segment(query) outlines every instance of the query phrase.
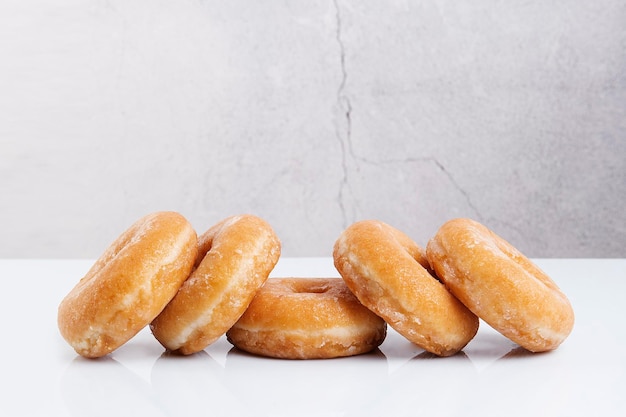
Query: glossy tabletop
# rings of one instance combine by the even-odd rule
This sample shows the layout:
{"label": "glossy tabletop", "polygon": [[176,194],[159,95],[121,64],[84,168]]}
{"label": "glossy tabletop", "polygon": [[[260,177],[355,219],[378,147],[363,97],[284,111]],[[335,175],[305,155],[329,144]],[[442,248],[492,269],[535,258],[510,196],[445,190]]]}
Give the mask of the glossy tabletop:
{"label": "glossy tabletop", "polygon": [[[88,260],[0,260],[0,274],[4,298],[0,305],[3,321],[0,366],[2,382],[0,416],[186,416],[203,415],[226,416],[522,416],[626,416],[626,306],[626,259],[534,259],[536,263],[555,280],[571,301],[576,315],[576,324],[569,338],[554,352],[531,354],[500,335],[483,322],[476,336],[460,354],[446,358],[435,357],[409,342],[390,328],[386,340],[375,353],[342,359],[298,361],[271,359],[249,355],[234,348],[223,337],[200,353],[188,357],[168,356],[146,328],[126,344],[104,359],[90,360],[77,356],[61,337],[56,326],[57,305],[93,263]],[[330,258],[282,258],[271,276],[338,276]]]}

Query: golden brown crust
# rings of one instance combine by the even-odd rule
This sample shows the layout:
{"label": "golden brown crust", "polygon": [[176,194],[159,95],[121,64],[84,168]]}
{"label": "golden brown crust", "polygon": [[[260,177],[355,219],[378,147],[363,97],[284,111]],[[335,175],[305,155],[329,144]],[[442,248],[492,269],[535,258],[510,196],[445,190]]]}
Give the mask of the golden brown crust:
{"label": "golden brown crust", "polygon": [[162,345],[169,350],[186,355],[201,351],[225,333],[241,316],[258,290],[266,280],[280,257],[280,242],[269,224],[255,216],[247,215],[228,217],[211,228],[199,238],[199,248],[196,268],[182,286],[174,298],[157,318],[151,324],[152,333]]}
{"label": "golden brown crust", "polygon": [[478,327],[478,319],[427,271],[428,263],[422,249],[403,233],[381,221],[368,220],[355,223],[346,229],[336,241],[333,254],[335,265],[350,289],[364,305],[380,316],[397,331],[412,342],[432,353],[442,356],[449,356],[461,350],[476,334]]}
{"label": "golden brown crust", "polygon": [[227,333],[228,340],[238,348],[257,355],[289,359],[318,359],[350,356],[370,352],[382,343],[386,334],[386,325],[384,321],[362,305],[350,291],[343,280],[339,278],[272,278],[265,283],[241,318]]}
{"label": "golden brown crust", "polygon": [[192,227],[182,215],[172,212],[158,212],[143,217],[117,238],[60,304],[58,311],[58,326],[63,337],[80,355],[91,358],[104,356],[122,345],[153,320],[172,298],[191,271],[197,252],[197,236]]}
{"label": "golden brown crust", "polygon": [[468,308],[501,333],[528,350],[536,352],[551,350],[559,346],[572,330],[574,322],[574,313],[567,298],[550,278],[514,247],[480,223],[469,219],[454,219],[445,223],[427,245],[427,256],[433,268],[444,283]]}

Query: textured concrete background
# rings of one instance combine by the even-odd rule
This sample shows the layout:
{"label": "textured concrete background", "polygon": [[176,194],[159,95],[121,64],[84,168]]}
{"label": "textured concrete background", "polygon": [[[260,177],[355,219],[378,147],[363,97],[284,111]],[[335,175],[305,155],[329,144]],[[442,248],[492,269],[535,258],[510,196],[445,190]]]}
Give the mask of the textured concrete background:
{"label": "textured concrete background", "polygon": [[281,238],[285,256],[328,256],[339,233],[351,222],[375,217],[399,228],[423,245],[445,220],[463,215],[483,222],[531,257],[626,257],[626,2],[613,0],[560,2],[496,1],[227,1],[5,1],[0,2],[0,257],[95,257],[137,218],[156,210],[179,210],[201,232],[224,217],[248,211],[269,220]]}

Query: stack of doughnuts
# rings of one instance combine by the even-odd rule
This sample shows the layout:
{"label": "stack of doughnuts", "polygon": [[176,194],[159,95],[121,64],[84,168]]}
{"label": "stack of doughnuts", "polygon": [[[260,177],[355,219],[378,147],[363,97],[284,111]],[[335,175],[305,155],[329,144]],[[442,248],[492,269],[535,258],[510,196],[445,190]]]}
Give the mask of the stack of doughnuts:
{"label": "stack of doughnuts", "polygon": [[572,330],[574,315],[569,301],[550,278],[508,243],[481,224],[469,219],[454,219],[443,225],[424,250],[403,233],[384,222],[373,220],[356,222],[343,231],[334,245],[333,260],[341,278],[268,278],[280,256],[281,244],[270,225],[261,218],[251,215],[232,216],[220,221],[199,237],[186,219],[176,212],[156,212],[143,217],[117,238],[58,306],[58,325],[61,334],[80,356],[95,358],[110,354],[148,325],[159,344],[170,352],[187,355],[201,351],[223,335],[237,348],[256,355],[290,359],[316,359],[349,356],[370,352],[382,344],[386,336],[387,324],[416,345],[439,356],[450,356],[462,350],[477,333],[480,318],[513,341],[532,352],[552,350],[559,346]]}

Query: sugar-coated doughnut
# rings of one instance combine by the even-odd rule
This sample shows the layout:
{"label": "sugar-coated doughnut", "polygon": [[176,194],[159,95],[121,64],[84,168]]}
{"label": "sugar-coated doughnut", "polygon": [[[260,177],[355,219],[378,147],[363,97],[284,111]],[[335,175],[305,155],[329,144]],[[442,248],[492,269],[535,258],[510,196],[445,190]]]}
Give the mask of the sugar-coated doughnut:
{"label": "sugar-coated doughnut", "polygon": [[256,295],[249,307],[237,322],[227,333],[228,340],[236,347],[253,354],[284,359],[318,359],[351,356],[372,351],[382,343],[386,335],[386,322],[362,305],[350,291],[341,278],[270,278]]}
{"label": "sugar-coated doughnut", "polygon": [[150,325],[154,336],[167,350],[186,355],[201,351],[220,337],[235,323],[244,312],[258,290],[264,283],[280,257],[280,242],[270,225],[260,218],[252,215],[239,215],[224,219],[199,237],[199,249],[195,269],[181,287],[176,295],[163,311]]}
{"label": "sugar-coated doughnut", "polygon": [[537,352],[552,350],[559,346],[572,330],[574,322],[574,314],[569,300],[549,277],[509,243],[478,222],[468,219],[454,219],[445,223],[427,245],[427,256],[432,267],[451,292],[478,316],[505,336],[530,351]]}
{"label": "sugar-coated doughnut", "polygon": [[80,355],[90,358],[101,357],[111,352],[126,342],[154,319],[174,296],[191,271],[197,254],[197,237],[193,228],[182,215],[172,212],[157,212],[141,218],[115,240],[79,282],[61,302],[58,309],[58,326],[63,337]]}
{"label": "sugar-coated doughnut", "polygon": [[350,289],[364,305],[381,317],[400,334],[423,349],[440,356],[450,356],[461,350],[474,336],[478,329],[478,318],[460,302],[427,270],[428,264],[423,249],[402,232],[383,222],[374,220],[366,220],[352,224],[340,235],[335,244],[333,254],[335,265]]}

